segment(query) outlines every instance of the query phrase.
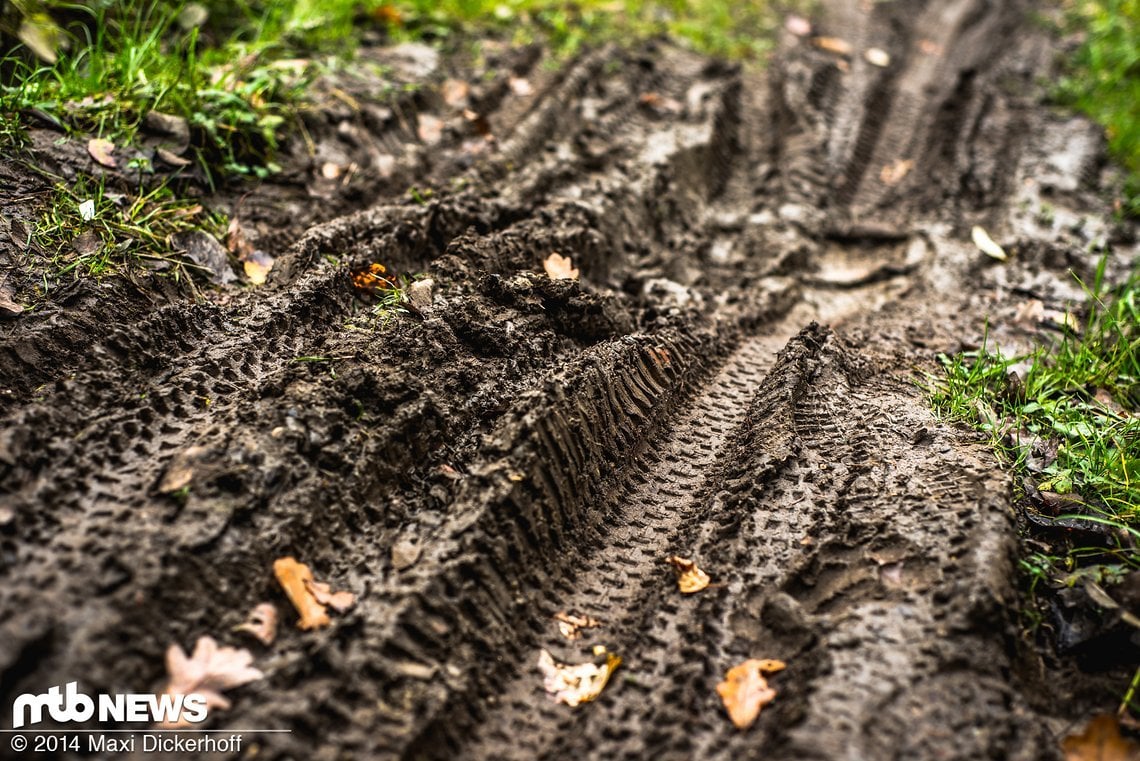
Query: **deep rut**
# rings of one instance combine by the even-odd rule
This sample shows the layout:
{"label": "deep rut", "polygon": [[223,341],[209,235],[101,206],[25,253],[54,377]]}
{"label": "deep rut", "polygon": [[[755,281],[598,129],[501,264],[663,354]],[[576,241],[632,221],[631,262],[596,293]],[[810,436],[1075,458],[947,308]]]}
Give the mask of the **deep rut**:
{"label": "deep rut", "polygon": [[[627,653],[630,663],[667,662],[666,651],[676,648],[676,640],[664,634],[645,643],[640,618],[647,601],[655,597],[669,571],[663,561],[669,554],[687,554],[688,548],[677,546],[679,527],[695,518],[732,433],[742,424],[751,399],[774,357],[772,338],[750,337],[743,342],[691,401],[685,402],[666,425],[664,434],[637,459],[611,498],[598,531],[597,544],[584,551],[580,566],[574,567],[556,593],[535,611],[541,618],[533,623],[546,634],[533,644],[567,656],[564,660],[588,659],[591,645],[602,643],[614,653]],[[543,727],[559,723],[565,708],[550,703],[528,667],[493,696],[495,708],[473,728],[476,740],[461,746],[470,757],[534,758],[542,745]],[[582,630],[581,648],[561,638],[550,614],[561,611],[603,620],[602,630]],[[527,743],[514,742],[519,736],[531,738]]]}

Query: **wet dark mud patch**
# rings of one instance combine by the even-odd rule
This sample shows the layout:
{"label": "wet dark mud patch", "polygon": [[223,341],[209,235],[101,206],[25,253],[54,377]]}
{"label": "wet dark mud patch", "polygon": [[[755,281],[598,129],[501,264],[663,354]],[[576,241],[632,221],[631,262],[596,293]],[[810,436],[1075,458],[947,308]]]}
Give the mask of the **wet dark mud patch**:
{"label": "wet dark mud patch", "polygon": [[[1018,3],[825,3],[819,29],[892,54],[890,71],[786,39],[767,74],[711,62],[666,46],[589,52],[557,72],[539,74],[534,51],[506,52],[502,72],[531,77],[535,91],[522,98],[493,76],[470,96],[495,137],[474,150],[470,123],[429,86],[400,108],[363,97],[359,111],[314,116],[351,138],[319,159],[370,168],[335,201],[250,195],[248,223],[278,260],[264,288],[231,288],[195,304],[139,284],[140,298],[5,324],[7,395],[0,435],[0,700],[77,679],[92,693],[160,688],[165,647],[209,634],[253,649],[266,678],[239,689],[210,727],[292,729],[290,734],[249,734],[261,757],[316,758],[1051,758],[1075,708],[1032,692],[1033,652],[1018,649],[1017,532],[1009,480],[978,441],[932,416],[914,379],[938,354],[978,342],[986,314],[999,330],[1019,297],[1067,298],[1075,291],[1064,269],[1092,261],[1085,237],[1098,228],[1096,144],[1072,161],[1046,163],[1059,117],[1040,108],[1032,82],[1050,69],[1049,43]],[[597,702],[574,711],[548,700],[534,666],[540,647],[569,662],[586,660],[596,643],[622,655],[624,666]],[[325,631],[299,632],[270,568],[292,554],[359,602]],[[784,658],[790,667],[772,680],[781,694],[747,733],[726,721],[714,688],[726,669],[749,657]],[[374,262],[430,283],[414,309],[383,315],[352,286],[351,272]],[[260,601],[276,603],[284,623],[278,642],[264,649],[228,633]],[[717,584],[695,597],[680,597],[665,556],[695,556]],[[1060,213],[1091,219],[1086,228],[1041,226],[1031,208],[1047,185]],[[1018,252],[1008,265],[986,260],[969,241],[975,223]],[[604,620],[579,641],[564,640],[550,617],[567,609]],[[549,280],[542,263],[554,251],[572,258],[581,280]],[[1105,236],[1116,269],[1134,255],[1123,236]],[[880,168],[913,157],[914,165],[898,183]],[[400,147],[407,173],[377,179]],[[446,126],[427,146],[417,120]]]}

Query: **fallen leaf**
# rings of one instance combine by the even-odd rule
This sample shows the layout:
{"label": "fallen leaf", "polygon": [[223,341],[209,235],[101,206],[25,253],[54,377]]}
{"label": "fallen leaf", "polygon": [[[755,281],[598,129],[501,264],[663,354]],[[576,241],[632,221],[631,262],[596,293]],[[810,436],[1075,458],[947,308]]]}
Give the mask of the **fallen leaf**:
{"label": "fallen leaf", "polygon": [[543,648],[540,653],[538,665],[544,679],[544,687],[556,702],[561,702],[572,707],[596,699],[603,690],[612,674],[622,662],[619,656],[606,652],[606,664],[587,663],[575,665],[557,663],[549,652]]}
{"label": "fallen leaf", "polygon": [[387,268],[379,263],[371,263],[367,267],[352,271],[353,284],[356,290],[367,295],[374,295],[379,291],[396,289],[397,285],[395,281],[387,276]]}
{"label": "fallen leaf", "polygon": [[[178,644],[172,644],[166,652],[166,663],[170,679],[164,695],[182,695],[199,694],[205,698],[207,709],[216,708],[226,710],[232,704],[220,693],[262,678],[264,673],[251,666],[253,657],[248,650],[225,647],[219,647],[214,639],[208,636],[202,636],[197,641],[192,657],[188,657]],[[162,726],[166,728],[175,728],[193,726],[179,715],[176,720],[164,722]]]}
{"label": "fallen leaf", "polygon": [[162,494],[170,494],[178,491],[190,485],[192,481],[195,467],[205,450],[202,446],[192,446],[175,454],[171,459],[157,487],[157,491]]}
{"label": "fallen leaf", "polygon": [[261,603],[253,608],[248,615],[246,621],[234,628],[234,632],[241,632],[249,634],[266,646],[271,645],[276,638],[278,619],[276,607],[269,603]]}
{"label": "fallen leaf", "polygon": [[118,165],[112,154],[115,150],[115,145],[111,141],[100,138],[91,138],[87,144],[87,151],[96,162],[101,165],[108,168],[114,168]]}
{"label": "fallen leaf", "polygon": [[13,300],[14,290],[5,284],[0,286],[0,316],[7,317],[15,317],[22,313],[26,308]]}
{"label": "fallen leaf", "polygon": [[532,94],[533,88],[527,79],[520,77],[511,76],[508,81],[509,87],[513,95],[523,97]]}
{"label": "fallen leaf", "polygon": [[462,80],[456,79],[448,79],[441,84],[440,92],[445,104],[450,107],[456,109],[460,109],[466,107],[470,89],[468,83]]}
{"label": "fallen leaf", "polygon": [[1066,761],[1137,761],[1140,757],[1140,745],[1121,735],[1118,720],[1113,715],[1102,715],[1091,718],[1082,733],[1068,736],[1061,742]]}
{"label": "fallen leaf", "polygon": [[781,670],[786,667],[782,661],[750,659],[728,670],[724,681],[717,685],[717,692],[724,704],[729,717],[738,729],[747,729],[758,717],[763,706],[771,702],[777,695],[776,691],[769,686],[763,674]]}
{"label": "fallen leaf", "polygon": [[852,46],[846,41],[840,38],[823,36],[814,38],[812,42],[817,47],[825,51],[844,56],[850,56],[853,51]]}
{"label": "fallen leaf", "polygon": [[810,35],[812,31],[812,25],[807,19],[801,16],[792,14],[786,17],[784,26],[787,31],[796,36],[803,37]]}
{"label": "fallen leaf", "polygon": [[200,230],[192,230],[171,235],[172,247],[185,254],[188,259],[206,272],[211,283],[224,285],[237,279],[230,266],[226,249],[210,234]]}
{"label": "fallen leaf", "polygon": [[351,608],[355,602],[355,594],[346,591],[332,592],[330,584],[314,581],[310,579],[305,582],[308,590],[318,603],[332,608],[336,611],[342,613]]}
{"label": "fallen leaf", "polygon": [[891,60],[889,54],[885,51],[879,48],[869,48],[864,53],[864,58],[868,63],[877,67],[885,68],[890,65]]}
{"label": "fallen leaf", "polygon": [[171,166],[180,168],[188,166],[193,162],[189,160],[179,156],[167,149],[161,147],[156,149],[156,156],[165,163]]}
{"label": "fallen leaf", "polygon": [[258,250],[254,250],[247,256],[242,258],[243,269],[250,282],[254,285],[261,285],[265,283],[269,272],[272,268],[275,261],[273,257],[262,251]]}
{"label": "fallen leaf", "polygon": [[579,277],[579,270],[573,267],[570,257],[564,257],[556,252],[552,252],[544,261],[544,268],[547,274],[552,280],[565,279],[577,280]]}
{"label": "fallen leaf", "polygon": [[601,626],[602,622],[589,616],[580,616],[574,615],[564,612],[560,612],[553,615],[554,620],[558,622],[558,627],[561,635],[570,640],[576,640],[581,638],[581,629],[592,628],[597,628]]}
{"label": "fallen leaf", "polygon": [[422,142],[429,145],[435,145],[441,141],[443,130],[445,123],[442,119],[428,114],[420,114],[417,119],[417,134]]}
{"label": "fallen leaf", "polygon": [[911,159],[897,159],[892,163],[883,167],[880,173],[880,178],[882,182],[890,186],[896,185],[904,179],[914,166],[915,162]]}
{"label": "fallen leaf", "polygon": [[348,592],[332,593],[328,585],[316,582],[309,567],[292,557],[283,557],[274,562],[274,574],[300,616],[298,628],[306,630],[328,626],[331,622],[326,611],[327,605],[342,613],[355,602],[355,596]]}
{"label": "fallen leaf", "polygon": [[984,228],[980,226],[974,225],[971,232],[973,243],[986,255],[1000,261],[1006,261],[1008,257],[1004,249],[993,240]]}
{"label": "fallen leaf", "polygon": [[671,556],[665,560],[676,570],[678,577],[678,585],[681,592],[685,594],[690,594],[698,592],[708,587],[710,580],[709,576],[691,560],[677,556]]}

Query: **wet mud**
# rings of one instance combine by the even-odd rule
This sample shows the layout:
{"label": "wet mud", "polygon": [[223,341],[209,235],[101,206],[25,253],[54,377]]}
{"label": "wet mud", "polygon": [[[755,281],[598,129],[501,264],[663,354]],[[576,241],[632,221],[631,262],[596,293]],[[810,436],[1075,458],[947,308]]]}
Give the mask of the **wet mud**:
{"label": "wet mud", "polygon": [[[661,45],[590,51],[552,73],[537,50],[515,51],[469,95],[479,126],[427,90],[399,106],[321,115],[338,137],[317,160],[358,160],[360,183],[252,212],[277,263],[263,288],[231,287],[192,303],[148,283],[86,283],[43,310],[0,324],[0,703],[77,679],[89,693],[161,690],[166,646],[208,635],[251,649],[265,678],[230,692],[232,708],[212,715],[210,728],[291,730],[247,735],[244,757],[324,759],[703,758],[832,759],[1060,759],[1057,736],[1083,707],[1040,697],[1019,643],[1016,516],[1010,480],[977,437],[934,418],[917,383],[938,354],[977,344],[987,316],[996,337],[1030,341],[1012,317],[1030,297],[1055,305],[1081,295],[1068,271],[1090,272],[1103,249],[1120,272],[1135,254],[1125,230],[1105,216],[1103,147],[1095,126],[1041,104],[1055,48],[1026,3],[969,1],[873,3],[824,2],[818,31],[847,39],[853,52],[842,56],[787,34],[763,74]],[[326,630],[301,632],[271,568],[289,554],[358,600]],[[542,648],[564,662],[586,661],[599,643],[624,660],[599,700],[575,709],[550,701],[535,663]],[[784,659],[789,667],[771,680],[779,695],[748,732],[732,728],[715,690],[726,669],[750,657]],[[350,275],[371,262],[431,279],[427,298],[378,326]],[[280,637],[266,648],[230,632],[263,600],[281,611]],[[699,595],[680,596],[666,556],[694,557],[715,583]],[[1014,254],[1005,264],[984,257],[969,240],[979,223]],[[564,638],[552,616],[566,610],[602,621],[575,641]],[[550,280],[542,263],[552,251],[571,257],[581,280]],[[413,56],[411,75],[437,85],[449,72]],[[419,122],[443,120],[440,141],[425,146]],[[187,490],[163,493],[170,474],[190,473]],[[867,62],[866,48],[889,52],[889,67]],[[529,79],[530,92],[512,92],[509,77]]]}

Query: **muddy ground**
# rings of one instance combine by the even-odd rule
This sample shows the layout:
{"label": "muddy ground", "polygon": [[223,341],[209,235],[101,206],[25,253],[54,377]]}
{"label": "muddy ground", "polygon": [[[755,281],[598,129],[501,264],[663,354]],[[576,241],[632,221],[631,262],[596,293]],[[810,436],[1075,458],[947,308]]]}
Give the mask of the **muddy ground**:
{"label": "muddy ground", "polygon": [[[210,728],[292,730],[248,733],[242,757],[308,759],[756,758],[775,759],[1053,759],[1072,724],[1119,698],[1070,668],[1059,677],[1022,632],[1017,510],[1011,480],[977,436],[935,419],[917,383],[939,353],[977,346],[987,317],[1000,340],[1028,344],[1043,326],[1013,319],[1031,298],[1057,309],[1081,295],[1068,271],[1089,274],[1103,249],[1117,274],[1136,256],[1130,230],[1108,217],[1103,143],[1096,126],[1043,104],[1059,47],[1020,1],[823,2],[817,30],[851,43],[845,56],[787,34],[764,73],[657,45],[592,51],[554,72],[539,51],[489,46],[476,74],[416,49],[368,51],[382,61],[403,60],[407,79],[436,84],[455,74],[474,82],[466,104],[448,103],[431,88],[373,103],[366,92],[308,116],[318,155],[295,145],[284,176],[243,200],[242,219],[259,246],[278,258],[266,286],[205,287],[196,300],[160,273],[82,281],[54,292],[43,306],[0,325],[0,704],[77,679],[88,693],[161,690],[166,646],[207,635],[252,650],[265,678],[230,692],[232,708],[212,714]],[[357,595],[356,605],[323,630],[301,632],[271,569],[286,554],[310,564],[318,578]],[[597,643],[624,661],[599,700],[574,710],[548,699],[536,663],[542,647],[567,663],[589,660]],[[726,669],[751,656],[788,662],[771,681],[780,694],[748,732],[731,726],[715,690]],[[431,278],[429,301],[379,324],[349,274],[373,262]],[[268,648],[230,630],[263,600],[281,611],[280,637]],[[5,161],[5,215],[15,221],[40,190],[17,161]],[[695,557],[715,584],[695,596],[680,596],[665,556]],[[36,159],[65,171],[81,160],[44,129],[33,134]],[[0,241],[19,298],[40,275],[14,243]],[[591,615],[605,624],[567,641],[551,617],[561,610]],[[1014,254],[1004,264],[983,256],[969,240],[977,223]],[[550,281],[541,263],[554,250],[572,258],[581,281]],[[162,494],[165,477],[189,471],[189,493]],[[347,180],[322,177],[327,161],[358,166]],[[437,145],[422,141],[429,115],[446,123]],[[872,46],[890,53],[886,68],[863,59]]]}

